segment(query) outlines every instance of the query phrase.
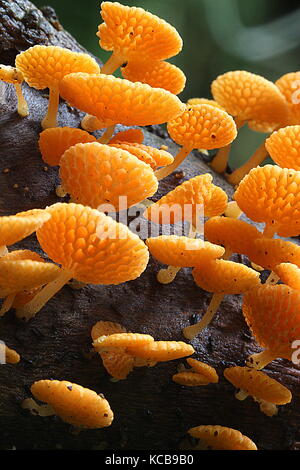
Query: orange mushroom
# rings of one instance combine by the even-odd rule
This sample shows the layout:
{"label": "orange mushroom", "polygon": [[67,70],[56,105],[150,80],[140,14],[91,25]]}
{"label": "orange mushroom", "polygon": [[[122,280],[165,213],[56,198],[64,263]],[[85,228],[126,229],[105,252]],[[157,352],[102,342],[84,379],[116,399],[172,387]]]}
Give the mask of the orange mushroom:
{"label": "orange mushroom", "polygon": [[109,144],[112,144],[118,142],[122,142],[133,143],[142,144],[144,139],[144,135],[141,129],[135,128],[131,128],[124,131],[117,132],[114,137],[110,139]]}
{"label": "orange mushroom", "polygon": [[234,429],[217,425],[214,426],[210,425],[204,425],[195,427],[188,430],[188,433],[193,437],[200,440],[196,448],[199,450],[203,449],[226,450],[257,450],[257,447],[254,442],[240,432]]}
{"label": "orange mushroom", "polygon": [[293,288],[293,289],[300,290],[300,270],[298,266],[294,264],[290,263],[281,263],[274,267],[273,270],[274,272],[282,282],[284,284],[289,286]]}
{"label": "orange mushroom", "polygon": [[0,341],[0,356],[1,360],[0,361],[0,365],[3,364],[15,364],[19,363],[21,358],[19,354],[13,349],[9,348],[4,342]]}
{"label": "orange mushroom", "polygon": [[61,81],[67,74],[78,72],[83,72],[90,74],[100,73],[100,68],[94,59],[87,54],[83,53],[74,52],[64,48],[56,46],[52,46],[36,45],[17,55],[15,63],[17,71],[21,73],[25,81],[32,87],[38,89],[42,89],[49,88],[50,93],[49,98],[48,112],[42,122],[43,129],[57,126],[57,114],[59,102],[59,89]]}
{"label": "orange mushroom", "polygon": [[271,378],[267,374],[249,367],[241,367],[237,366],[224,369],[224,377],[240,390],[235,395],[237,399],[242,400],[246,399],[248,396],[252,396],[255,401],[259,403],[261,411],[268,416],[272,416],[277,415],[278,411],[277,405],[283,405],[288,403],[291,401],[292,397],[291,391],[276,380]]}
{"label": "orange mushroom", "polygon": [[226,260],[219,259],[200,264],[192,270],[193,277],[197,285],[204,290],[214,293],[205,314],[199,322],[193,325],[184,328],[183,333],[185,337],[191,340],[205,328],[209,325],[217,311],[220,304],[226,294],[241,294],[256,287],[260,284],[259,273],[244,265]]}
{"label": "orange mushroom", "polygon": [[21,117],[25,117],[29,114],[28,105],[26,101],[22,92],[22,88],[23,76],[16,68],[10,66],[0,65],[0,80],[14,85],[17,97],[17,109],[18,113]]}
{"label": "orange mushroom", "polygon": [[99,24],[97,35],[99,38],[100,47],[108,51],[113,51],[113,53],[105,64],[101,67],[101,73],[111,74],[119,67],[129,61],[132,62],[138,61],[143,57],[151,62],[166,59],[178,54],[182,48],[182,40],[176,29],[165,21],[141,8],[135,7],[129,7],[116,2],[106,2],[101,2],[101,13],[104,23]]}
{"label": "orange mushroom", "polygon": [[253,241],[253,245],[249,245],[248,256],[252,261],[266,269],[273,271],[281,263],[292,263],[300,267],[300,246],[299,246],[292,242],[279,239],[260,238]]}
{"label": "orange mushroom", "polygon": [[186,80],[185,74],[183,73],[181,69],[174,65],[164,61],[151,62],[147,61],[129,62],[121,68],[122,76],[126,79],[135,82],[147,83],[150,86],[158,88],[162,88],[176,95],[180,94],[183,90],[185,86]]}
{"label": "orange mushroom", "polygon": [[266,148],[270,156],[276,164],[283,168],[288,168],[300,171],[300,125],[295,125],[293,126],[289,126],[282,128],[277,131],[272,133],[270,137],[266,141]]}
{"label": "orange mushroom", "polygon": [[189,386],[193,386],[206,385],[210,383],[217,383],[219,379],[216,370],[212,367],[207,364],[200,361],[192,358],[188,358],[187,362],[191,367],[191,369],[187,369],[181,370],[176,374],[172,375],[172,380],[181,385]]}
{"label": "orange mushroom", "polygon": [[234,197],[240,208],[252,221],[265,223],[264,236],[271,237],[276,233],[280,236],[296,236],[300,234],[300,172],[292,169],[281,168],[275,165],[266,165],[262,167],[253,168],[243,179],[236,190]]}
{"label": "orange mushroom", "polygon": [[158,180],[164,178],[174,171],[182,162],[193,149],[198,148],[209,150],[226,146],[236,138],[237,132],[236,126],[234,120],[224,111],[214,106],[206,104],[200,105],[192,105],[186,106],[185,110],[178,116],[169,121],[167,125],[168,132],[173,140],[182,147],[177,154],[173,163],[167,167],[159,170],[156,173]]}
{"label": "orange mushroom", "polygon": [[118,141],[112,142],[114,143],[108,142],[111,146],[125,150],[134,155],[142,161],[150,165],[153,170],[154,170],[158,167],[167,165],[171,164],[174,160],[173,156],[168,152],[163,149],[159,149],[149,146],[143,144],[126,142]]}
{"label": "orange mushroom", "polygon": [[298,71],[296,72],[292,72],[285,74],[281,77],[275,82],[276,85],[284,96],[288,105],[289,110],[290,114],[289,125],[296,125],[300,123],[300,117],[299,94],[299,90],[300,72]]}
{"label": "orange mushroom", "polygon": [[39,405],[32,399],[23,400],[22,407],[42,416],[58,415],[64,422],[71,424],[77,428],[96,429],[110,426],[114,418],[114,416],[109,404],[102,394],[98,394],[94,391],[71,382],[62,380],[40,380],[33,383],[31,387],[31,392],[37,400],[47,403],[46,409],[46,413],[43,413],[45,405]]}
{"label": "orange mushroom", "polygon": [[298,340],[300,336],[300,292],[284,284],[276,285],[263,284],[263,285],[255,289],[249,291],[245,294],[242,308],[245,319],[256,340],[261,347],[264,348],[262,352],[251,355],[248,359],[247,365],[256,369],[261,369],[277,358],[284,358],[290,360],[293,352],[292,345],[293,341]]}
{"label": "orange mushroom", "polygon": [[94,142],[95,143],[78,144],[69,148],[62,156],[60,162],[60,169],[59,173],[64,191],[70,194],[73,202],[89,206],[95,209],[108,205],[111,209],[107,212],[119,211],[121,207],[126,209],[151,196],[157,191],[158,183],[153,171],[146,163],[138,159],[137,157],[123,149]]}
{"label": "orange mushroom", "polygon": [[147,266],[149,255],[146,245],[124,225],[116,222],[111,218],[96,210],[79,204],[56,203],[47,209],[52,217],[37,232],[37,238],[42,248],[52,260],[62,266],[60,276],[54,281],[48,284],[28,303],[16,312],[19,317],[31,318],[44,306],[46,302],[58,292],[70,279],[74,278],[82,282],[94,284],[119,284],[139,277]]}

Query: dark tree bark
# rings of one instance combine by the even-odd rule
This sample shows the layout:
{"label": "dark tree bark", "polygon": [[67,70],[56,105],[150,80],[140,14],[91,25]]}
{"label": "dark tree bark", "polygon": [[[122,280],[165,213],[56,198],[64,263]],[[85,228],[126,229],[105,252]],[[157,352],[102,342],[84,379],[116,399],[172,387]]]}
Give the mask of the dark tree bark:
{"label": "dark tree bark", "polygon": [[[31,321],[24,323],[16,318],[12,310],[1,319],[1,340],[19,352],[22,358],[19,364],[0,365],[0,444],[1,448],[53,449],[57,448],[76,449],[178,449],[189,428],[203,424],[218,424],[238,429],[255,441],[259,449],[293,449],[297,446],[300,415],[298,396],[300,369],[285,360],[274,361],[265,371],[291,389],[294,397],[292,403],[280,408],[278,416],[270,418],[260,412],[257,404],[251,398],[242,403],[235,399],[233,387],[222,377],[224,367],[243,364],[248,355],[259,350],[243,319],[240,296],[226,297],[215,320],[193,343],[197,358],[214,366],[220,375],[220,383],[196,388],[181,387],[170,380],[181,360],[158,364],[153,368],[135,369],[126,380],[113,383],[103,367],[99,355],[90,355],[91,346],[90,329],[98,320],[117,321],[131,331],[151,334],[158,340],[184,340],[181,329],[196,319],[194,315],[202,314],[210,299],[210,294],[204,292],[196,286],[188,269],[183,269],[171,285],[161,285],[156,280],[156,273],[161,266],[152,258],[148,267],[139,279],[117,286],[87,286],[77,291],[66,285]],[[16,112],[16,100],[13,87],[0,82],[0,216],[38,207],[45,207],[60,200],[54,192],[59,181],[57,168],[47,168],[41,159],[37,145],[41,120],[46,110],[47,102],[44,92],[39,92],[24,85],[24,92],[30,108],[30,116],[21,119]],[[20,404],[30,393],[30,385],[36,380],[49,378],[71,381],[105,394],[116,416],[109,429],[83,431],[77,436],[69,426],[56,417],[40,418],[22,410]],[[59,45],[77,51],[83,49],[60,25],[53,11],[48,8],[43,13],[27,0],[0,0],[0,63],[13,64],[18,52],[36,44]],[[234,190],[219,176],[213,173],[199,156],[191,155],[181,167],[185,171],[181,178],[171,175],[162,182],[156,199],[184,180],[201,173],[210,172],[214,177],[214,182],[226,190],[230,197]],[[83,114],[61,102],[59,117],[60,125],[78,127]],[[167,144],[172,152],[176,153],[176,147],[169,139],[157,137],[157,128],[150,128],[151,132],[144,131],[146,143],[156,146]],[[14,247],[26,247],[41,252],[35,237],[31,236]],[[238,260],[248,262],[243,257]]]}

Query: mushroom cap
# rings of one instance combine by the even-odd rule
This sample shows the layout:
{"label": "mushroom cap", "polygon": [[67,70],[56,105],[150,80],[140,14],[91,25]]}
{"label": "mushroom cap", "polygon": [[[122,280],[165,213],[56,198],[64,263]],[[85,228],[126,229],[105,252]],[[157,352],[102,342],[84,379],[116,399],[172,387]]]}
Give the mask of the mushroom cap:
{"label": "mushroom cap", "polygon": [[97,351],[101,352],[111,348],[125,348],[128,353],[132,354],[136,354],[143,346],[148,344],[154,342],[154,338],[151,336],[146,334],[132,333],[123,332],[121,333],[116,333],[106,336],[99,337],[93,344],[93,346]]}
{"label": "mushroom cap", "polygon": [[191,366],[195,373],[200,374],[206,378],[210,383],[217,383],[219,379],[216,370],[211,366],[205,363],[200,361],[193,358],[187,358],[187,363]]}
{"label": "mushroom cap", "polygon": [[27,211],[18,213],[14,215],[0,217],[0,246],[5,245],[12,245],[35,232],[45,222],[51,217],[49,213],[43,209],[35,209]]}
{"label": "mushroom cap", "polygon": [[164,196],[145,211],[144,216],[153,222],[162,224],[165,223],[175,223],[182,220],[189,220],[192,218],[194,226],[196,226],[198,218],[203,209],[205,217],[212,217],[224,213],[227,206],[228,200],[227,194],[220,188],[212,183],[212,176],[208,173],[199,175],[186,181]]}
{"label": "mushroom cap", "polygon": [[87,205],[95,209],[104,204],[111,204],[118,212],[120,204],[120,197],[126,197],[126,204],[127,208],[132,206],[148,197],[152,196],[157,191],[158,185],[158,181],[149,165],[143,162],[133,155],[125,150],[106,145],[101,144],[97,142],[81,144],[74,145],[66,151],[61,158],[60,163],[60,169],[59,173],[64,190],[72,196],[73,200],[84,205]]}
{"label": "mushroom cap", "polygon": [[41,262],[45,262],[43,258],[37,253],[30,250],[15,250],[8,253],[0,258],[0,262],[6,260],[16,261],[17,260],[29,260]]}
{"label": "mushroom cap", "polygon": [[192,274],[197,285],[204,290],[212,293],[229,294],[240,294],[245,292],[258,286],[260,283],[259,273],[248,267],[242,264],[227,260],[217,259],[204,263],[193,269]]}
{"label": "mushroom cap", "polygon": [[211,89],[213,97],[219,104],[225,108],[228,113],[244,121],[255,121],[254,126],[257,122],[268,123],[274,123],[274,120],[278,125],[287,123],[289,114],[288,107],[284,97],[276,85],[263,77],[246,71],[241,71],[231,71],[217,77],[212,83]]}
{"label": "mushroom cap", "polygon": [[275,83],[275,84],[279,89],[284,96],[288,105],[290,113],[290,124],[299,124],[300,120],[299,92],[298,92],[300,76],[300,71],[288,73],[279,78]]}
{"label": "mushroom cap", "polygon": [[225,252],[224,248],[199,239],[194,239],[183,236],[170,235],[170,236],[164,235],[147,239],[146,244],[148,247],[151,254],[162,263],[173,266],[180,267],[191,267],[199,265],[199,259],[201,264],[213,259],[221,257]]}
{"label": "mushroom cap", "polygon": [[116,222],[111,218],[98,211],[82,205],[70,203],[58,203],[51,206],[46,210],[53,216],[37,232],[37,238],[43,249],[51,259],[74,273],[74,277],[80,281],[95,284],[119,284],[139,277],[146,268],[150,254],[145,244],[123,224]]}
{"label": "mushroom cap", "polygon": [[181,50],[183,45],[182,40],[176,29],[165,21],[139,7],[129,7],[116,2],[101,2],[101,13],[104,23],[99,24],[97,35],[99,38],[100,47],[108,51],[113,51],[125,62],[129,60],[134,61],[139,60],[142,56],[148,58],[148,60],[159,60],[166,59],[178,54]]}
{"label": "mushroom cap", "polygon": [[97,139],[92,135],[82,129],[67,127],[58,127],[54,128],[48,128],[41,132],[38,143],[42,158],[48,165],[53,166],[59,165],[61,157],[68,148],[79,143],[95,142]]}
{"label": "mushroom cap", "polygon": [[71,73],[63,79],[60,85],[60,93],[63,98],[68,101],[71,105],[96,117],[101,121],[111,122],[111,125],[117,123],[127,125],[136,125],[143,126],[153,124],[161,124],[177,117],[184,110],[184,105],[176,96],[161,88],[153,88],[148,85],[137,82],[135,83],[109,75],[101,74]]}
{"label": "mushroom cap", "polygon": [[300,270],[298,266],[294,264],[290,263],[280,263],[280,264],[274,267],[273,270],[283,283],[284,284],[289,286],[293,288],[293,289],[300,290]]}
{"label": "mushroom cap", "polygon": [[157,362],[161,362],[178,359],[187,356],[191,355],[195,352],[193,347],[185,342],[177,341],[154,341],[140,346],[138,350],[134,351],[134,354],[136,357],[143,358],[150,362],[154,361]]}
{"label": "mushroom cap", "polygon": [[89,74],[95,74],[100,73],[100,68],[96,61],[90,56],[84,53],[74,52],[58,46],[35,45],[17,55],[15,63],[17,70],[21,72],[25,81],[32,87],[37,89],[52,88],[58,88],[59,84],[63,77],[71,73],[82,72]]}
{"label": "mushroom cap", "polygon": [[247,223],[247,222],[241,220],[228,217],[217,216],[211,218],[204,223],[204,233],[205,237],[208,241],[217,245],[222,245],[234,253],[247,254],[252,246],[254,240],[258,238],[262,237],[262,233],[258,231],[256,227]]}
{"label": "mushroom cap", "polygon": [[13,84],[22,83],[23,79],[23,77],[21,73],[14,67],[9,66],[0,64],[0,80]]}
{"label": "mushroom cap", "polygon": [[224,369],[224,377],[233,384],[236,388],[241,389],[249,395],[258,399],[267,401],[276,405],[283,405],[291,401],[292,397],[291,391],[276,380],[273,379],[263,372],[254,369],[249,367],[241,367],[237,366]]}
{"label": "mushroom cap", "polygon": [[205,104],[209,105],[214,106],[224,111],[226,110],[216,101],[211,99],[203,98],[199,98],[195,97],[197,98],[192,98],[188,99],[187,103],[185,103],[189,106],[190,105],[200,105]]}
{"label": "mushroom cap", "polygon": [[286,241],[279,239],[274,239],[263,238],[257,239],[249,246],[249,250],[247,254],[251,261],[263,267],[272,271],[276,268],[277,265],[284,262],[288,263],[292,263],[300,267],[300,247],[292,242]]}
{"label": "mushroom cap", "polygon": [[183,91],[186,83],[186,77],[182,70],[176,66],[167,62],[163,61],[150,62],[148,61],[135,61],[127,63],[127,65],[121,68],[122,76],[126,79],[135,82],[147,83],[150,86],[167,90],[175,95],[177,95]]}
{"label": "mushroom cap", "polygon": [[188,371],[184,371],[186,372],[180,372],[172,376],[172,380],[177,383],[181,385],[188,386],[200,386],[207,385],[209,384],[209,380],[205,377],[204,376],[194,372]]}
{"label": "mushroom cap", "polygon": [[297,236],[300,232],[300,172],[292,169],[281,168],[276,165],[264,165],[266,166],[253,168],[243,179],[240,183],[234,195],[236,201],[241,210],[252,220],[256,222],[264,222],[269,225],[276,227],[276,232],[281,236]]}
{"label": "mushroom cap", "polygon": [[15,364],[20,362],[20,355],[14,350],[10,348],[5,345],[5,361],[6,363]]}
{"label": "mushroom cap", "polygon": [[56,279],[60,273],[60,268],[54,264],[24,259],[26,260],[4,260],[0,261],[0,297],[5,297],[10,294],[19,292],[25,290],[29,290],[46,284]]}
{"label": "mushroom cap", "polygon": [[204,425],[195,427],[188,430],[188,433],[193,437],[199,439],[209,446],[213,449],[220,450],[257,450],[255,443],[246,436],[245,436],[240,432],[234,429],[217,425],[216,426],[208,425]]}
{"label": "mushroom cap", "polygon": [[50,380],[40,380],[33,383],[31,387],[31,391],[34,397],[39,400],[47,403],[51,405],[58,416],[64,421],[78,427],[95,429],[110,426],[114,417],[108,401],[102,396],[98,394],[94,391],[68,381]]}
{"label": "mushroom cap", "polygon": [[[161,166],[165,166],[170,164],[174,162],[174,157],[168,152],[162,149],[158,149],[153,147],[138,143],[134,143],[117,141],[118,142],[112,143],[110,141],[109,145],[112,145],[118,148],[122,148],[128,151],[143,161],[149,164],[152,168],[156,168]],[[146,152],[147,156],[145,154]]]}
{"label": "mushroom cap", "polygon": [[271,136],[267,139],[265,145],[268,152],[270,156],[274,161],[278,165],[283,168],[288,168],[296,170],[300,170],[300,125],[296,125],[294,126],[289,126],[282,128],[277,131],[273,132]]}
{"label": "mushroom cap", "polygon": [[105,321],[98,321],[92,328],[91,332],[91,336],[93,340],[94,341],[101,336],[108,336],[112,334],[126,332],[125,328],[119,324],[115,322]]}
{"label": "mushroom cap", "polygon": [[124,131],[117,132],[115,135],[109,142],[111,144],[118,142],[135,143],[142,144],[144,139],[144,135],[141,129],[135,128],[131,128]]}
{"label": "mushroom cap", "polygon": [[202,148],[207,150],[219,148],[223,147],[231,143],[237,137],[237,130],[236,125],[232,117],[225,111],[217,107],[206,104],[192,105],[186,106],[184,112],[167,123],[167,129],[172,139],[178,144],[188,148]]}
{"label": "mushroom cap", "polygon": [[280,357],[290,359],[293,351],[291,347],[292,342],[300,338],[300,292],[283,284],[277,285],[270,285],[264,284],[256,289],[250,290],[245,294],[242,308],[245,319],[255,338],[260,346],[269,350],[276,357]]}

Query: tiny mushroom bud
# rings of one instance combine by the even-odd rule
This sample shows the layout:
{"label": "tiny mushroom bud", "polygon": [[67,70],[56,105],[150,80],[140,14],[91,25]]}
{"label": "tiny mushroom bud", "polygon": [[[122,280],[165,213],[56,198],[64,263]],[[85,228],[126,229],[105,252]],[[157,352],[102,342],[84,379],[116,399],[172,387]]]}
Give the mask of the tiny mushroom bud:
{"label": "tiny mushroom bud", "polygon": [[204,425],[195,427],[188,430],[188,433],[193,437],[200,440],[200,442],[197,447],[197,449],[203,449],[208,448],[216,450],[257,450],[257,447],[254,442],[240,432],[234,429],[217,425],[214,426],[210,425]]}
{"label": "tiny mushroom bud", "polygon": [[60,91],[59,90],[61,81],[65,75],[78,72],[82,72],[94,74],[100,72],[99,66],[95,60],[87,54],[83,53],[73,52],[67,49],[56,46],[52,46],[36,45],[17,55],[16,60],[16,67],[18,71],[22,73],[24,80],[32,87],[38,89],[50,88],[48,112],[42,122],[43,129],[57,126],[57,115]]}
{"label": "tiny mushroom bud", "polygon": [[249,395],[253,397],[260,405],[260,410],[268,416],[275,416],[278,412],[277,405],[283,405],[288,403],[292,400],[292,395],[289,389],[284,386],[264,373],[249,367],[240,367],[231,367],[224,370],[224,377],[235,386],[239,391],[236,395],[236,399],[244,400]]}
{"label": "tiny mushroom bud", "polygon": [[108,51],[114,51],[111,56],[101,69],[101,73],[111,74],[119,67],[129,61],[132,62],[139,61],[142,57],[151,62],[166,59],[178,54],[182,48],[182,40],[176,29],[165,21],[141,8],[135,7],[129,7],[116,2],[110,2],[106,1],[101,3],[101,13],[104,23],[99,24],[97,35],[99,38],[100,47]]}
{"label": "tiny mushroom bud", "polygon": [[216,370],[212,367],[207,364],[200,361],[192,358],[188,358],[187,363],[193,368],[188,370],[184,370],[172,376],[172,380],[182,385],[191,386],[206,385],[210,383],[217,383],[219,379]]}
{"label": "tiny mushroom bud", "polygon": [[270,156],[274,161],[278,165],[283,168],[288,168],[300,171],[300,125],[295,125],[293,126],[289,126],[282,128],[277,131],[272,133],[270,137],[266,141],[266,148],[268,151]]}
{"label": "tiny mushroom bud", "polygon": [[15,88],[17,96],[17,109],[18,113],[21,117],[25,117],[29,114],[28,105],[23,95],[21,85],[23,81],[23,75],[15,68],[10,66],[0,65],[0,80],[9,83],[13,84]]}

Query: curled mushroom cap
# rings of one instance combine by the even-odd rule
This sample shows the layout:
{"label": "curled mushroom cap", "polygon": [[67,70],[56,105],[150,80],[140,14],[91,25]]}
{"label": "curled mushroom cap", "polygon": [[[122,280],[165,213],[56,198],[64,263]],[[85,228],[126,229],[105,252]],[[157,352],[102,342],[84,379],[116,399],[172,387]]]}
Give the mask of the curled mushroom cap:
{"label": "curled mushroom cap", "polygon": [[37,253],[30,250],[24,249],[26,250],[14,250],[8,253],[0,258],[0,261],[11,260],[9,261],[25,260],[29,260],[41,262],[44,262],[44,259]]}
{"label": "curled mushroom cap", "polygon": [[193,347],[185,342],[179,341],[153,341],[143,345],[133,352],[137,357],[145,359],[150,362],[152,361],[161,362],[173,360],[181,358],[187,356],[191,355],[195,352]]}
{"label": "curled mushroom cap", "polygon": [[[113,51],[115,59],[116,65],[112,70],[125,62],[140,60],[141,57],[147,57],[149,61],[166,59],[178,54],[182,48],[182,40],[175,28],[163,20],[141,8],[135,7],[129,7],[116,2],[102,2],[101,7],[101,13],[104,23],[99,24],[97,35],[99,38],[100,47],[108,51]],[[112,73],[112,71],[105,69],[105,73]]]}
{"label": "curled mushroom cap", "polygon": [[297,236],[300,232],[300,172],[292,169],[281,168],[275,165],[266,165],[262,167],[253,168],[248,175],[243,178],[235,193],[235,200],[242,211],[252,220],[258,222],[265,222],[266,225],[264,233],[267,236],[272,236],[276,232],[281,236]]}
{"label": "curled mushroom cap", "polygon": [[204,290],[215,293],[226,294],[240,294],[260,285],[259,273],[248,267],[242,264],[226,260],[216,259],[200,265],[193,269],[192,273],[196,284]]}
{"label": "curled mushroom cap", "polygon": [[290,124],[294,125],[299,123],[300,121],[299,90],[300,71],[288,73],[279,78],[275,83],[276,85],[284,96],[288,105],[290,113]]}
{"label": "curled mushroom cap", "polygon": [[300,247],[292,242],[286,241],[279,239],[274,239],[262,238],[260,239],[256,239],[250,246],[247,254],[251,261],[269,270],[274,271],[277,265],[284,262],[289,263],[295,264],[300,267]]}
{"label": "curled mushroom cap", "polygon": [[198,360],[192,358],[188,358],[187,362],[193,369],[186,369],[172,376],[172,380],[182,385],[189,386],[193,386],[206,385],[210,383],[217,383],[219,379],[216,370],[212,367],[205,363]]}
{"label": "curled mushroom cap", "polygon": [[183,103],[174,95],[167,91],[160,88],[153,88],[146,84],[143,84],[138,82],[134,83],[127,80],[108,75],[101,74],[71,73],[62,80],[60,87],[61,96],[73,106],[92,115],[97,117],[100,121],[105,121],[112,125],[118,123],[126,125],[136,125],[143,126],[151,124],[162,124],[178,116],[184,108]]}
{"label": "curled mushroom cap", "polygon": [[201,443],[202,443],[210,448],[218,450],[257,450],[257,447],[254,442],[240,432],[234,429],[217,425],[216,426],[208,425],[203,425],[201,426],[195,427],[188,430],[188,432],[193,438],[200,439]]}
{"label": "curled mushroom cap", "polygon": [[188,267],[197,266],[198,263],[206,262],[212,259],[221,257],[224,253],[224,248],[202,240],[200,239],[193,239],[188,237],[172,235],[168,236],[164,235],[147,239],[146,243],[151,254],[162,263],[178,267]]}
{"label": "curled mushroom cap", "polygon": [[0,246],[7,245],[12,245],[35,232],[45,222],[51,217],[49,213],[42,209],[35,209],[27,211],[18,213],[14,215],[0,217]]}
{"label": "curled mushroom cap", "polygon": [[136,128],[132,128],[124,131],[119,131],[121,132],[116,133],[114,137],[110,139],[109,143],[112,144],[116,142],[118,143],[121,142],[142,144],[144,139],[144,135],[141,129]]}
{"label": "curled mushroom cap", "polygon": [[149,85],[153,87],[162,88],[176,95],[182,92],[185,86],[186,80],[185,74],[183,73],[181,69],[174,65],[164,61],[151,62],[147,61],[139,62],[133,61],[135,62],[129,62],[126,66],[121,68],[122,76],[126,79],[135,82],[147,83]]}
{"label": "curled mushroom cap", "polygon": [[227,206],[228,200],[227,194],[220,188],[212,183],[212,177],[209,173],[197,176],[186,181],[164,196],[145,211],[144,216],[153,222],[162,224],[167,223],[174,223],[183,220],[191,220],[195,228],[201,211],[208,217],[212,217],[224,213]]}
{"label": "curled mushroom cap", "polygon": [[132,154],[122,149],[94,142],[95,143],[78,144],[68,149],[61,158],[60,163],[60,176],[64,190],[72,196],[73,201],[86,205],[96,209],[102,205],[108,204],[113,206],[113,211],[118,211],[121,203],[120,197],[126,198],[126,208],[130,207],[146,198],[151,196],[157,191],[158,183],[153,171],[148,165],[140,160]]}
{"label": "curled mushroom cap", "polygon": [[219,379],[218,380],[218,375],[215,369],[211,366],[201,361],[191,358],[187,358],[187,363],[191,366],[195,373],[205,376],[210,383],[217,383]]}
{"label": "curled mushroom cap", "polygon": [[293,288],[293,289],[300,290],[300,270],[298,266],[294,264],[290,263],[280,263],[280,264],[274,267],[273,270],[283,283],[284,284],[289,286]]}
{"label": "curled mushroom cap", "polygon": [[[247,323],[259,345],[266,349],[248,361],[255,368],[262,368],[268,363],[277,358],[285,358],[291,360],[291,356],[293,351],[291,347],[293,341],[299,339],[300,331],[300,292],[283,284],[273,286],[265,284],[256,289],[250,290],[244,295],[243,309],[243,313]],[[267,358],[266,362],[259,361],[262,356]],[[257,356],[258,360],[253,358]]]}
{"label": "curled mushroom cap", "polygon": [[108,401],[103,396],[99,395],[94,391],[73,383],[67,381],[49,380],[40,380],[33,383],[31,387],[31,391],[34,397],[39,400],[48,403],[53,409],[55,413],[64,421],[80,428],[88,428],[95,429],[110,426],[114,417]]}
{"label": "curled mushroom cap", "polygon": [[258,75],[245,71],[231,71],[219,76],[213,82],[211,87],[213,97],[220,105],[224,107],[229,114],[236,117],[240,120],[251,122],[262,122],[277,123],[276,127],[286,123],[288,119],[288,107],[284,97],[277,86],[273,83]]}
{"label": "curled mushroom cap", "polygon": [[211,99],[203,98],[191,98],[187,101],[187,105],[198,105],[205,104],[209,105],[214,106],[225,111],[225,109],[216,101]]}
{"label": "curled mushroom cap", "polygon": [[268,150],[269,154],[276,164],[283,168],[291,168],[295,170],[300,170],[300,125],[295,125],[293,126],[288,126],[280,129],[272,134],[266,141],[265,145],[267,150]]}
{"label": "curled mushroom cap", "polygon": [[159,149],[149,146],[143,144],[118,141],[112,143],[110,141],[109,145],[126,150],[134,155],[138,158],[151,166],[151,168],[155,169],[160,166],[170,165],[174,160],[173,156],[168,152],[162,149]]}
{"label": "curled mushroom cap", "polygon": [[95,142],[96,138],[84,130],[68,127],[58,127],[46,129],[40,133],[38,144],[43,159],[48,165],[53,166],[59,165],[61,157],[68,148],[79,143]]}

